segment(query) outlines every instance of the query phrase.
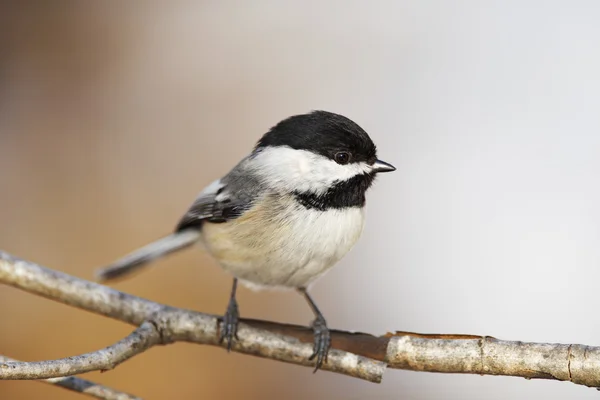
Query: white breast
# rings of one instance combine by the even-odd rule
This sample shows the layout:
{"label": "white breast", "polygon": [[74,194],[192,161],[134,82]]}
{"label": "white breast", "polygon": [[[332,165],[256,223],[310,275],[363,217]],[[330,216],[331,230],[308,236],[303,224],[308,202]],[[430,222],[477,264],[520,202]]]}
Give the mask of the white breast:
{"label": "white breast", "polygon": [[207,249],[224,268],[247,285],[255,288],[266,287],[284,287],[293,288],[306,287],[329,269],[351,249],[361,234],[364,222],[364,209],[358,208],[334,209],[323,211],[304,208],[290,197],[274,197],[263,202],[235,220],[220,224],[207,223],[203,228],[203,241]]}

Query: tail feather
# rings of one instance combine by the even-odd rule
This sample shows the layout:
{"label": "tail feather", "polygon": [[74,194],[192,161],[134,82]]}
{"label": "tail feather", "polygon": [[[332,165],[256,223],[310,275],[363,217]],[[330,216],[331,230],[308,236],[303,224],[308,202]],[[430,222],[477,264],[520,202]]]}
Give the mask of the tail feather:
{"label": "tail feather", "polygon": [[196,242],[200,235],[198,231],[194,230],[184,230],[172,234],[157,240],[127,255],[104,268],[97,270],[95,274],[98,281],[104,282],[124,277],[147,266],[152,261],[160,257],[176,251],[190,246]]}

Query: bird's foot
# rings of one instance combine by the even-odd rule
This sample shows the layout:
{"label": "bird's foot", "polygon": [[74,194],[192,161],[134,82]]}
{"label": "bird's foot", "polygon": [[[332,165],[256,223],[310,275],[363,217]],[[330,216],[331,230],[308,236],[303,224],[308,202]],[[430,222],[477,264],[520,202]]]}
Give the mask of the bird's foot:
{"label": "bird's foot", "polygon": [[328,353],[331,346],[331,336],[325,320],[322,316],[318,316],[312,323],[312,327],[314,334],[314,343],[313,352],[309,359],[310,360],[316,359],[316,366],[313,372],[315,372],[322,367],[323,363],[327,361]]}
{"label": "bird's foot", "polygon": [[227,338],[227,347],[228,353],[231,349],[233,344],[233,339],[239,340],[237,333],[238,324],[239,320],[239,315],[238,306],[235,298],[231,298],[228,305],[226,312],[220,320],[222,323],[219,336],[219,345]]}

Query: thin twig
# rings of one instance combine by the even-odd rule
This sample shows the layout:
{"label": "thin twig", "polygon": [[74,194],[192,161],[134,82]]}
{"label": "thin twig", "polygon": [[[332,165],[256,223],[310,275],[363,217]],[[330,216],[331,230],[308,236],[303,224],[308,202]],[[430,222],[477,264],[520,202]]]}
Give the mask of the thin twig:
{"label": "thin twig", "polygon": [[[80,393],[101,400],[142,400],[141,398],[119,391],[91,381],[76,377],[70,376],[68,377],[52,378],[41,380],[40,382],[64,388],[68,390]],[[19,361],[5,356],[0,356],[0,362],[17,362]]]}
{"label": "thin twig", "polygon": [[125,338],[114,344],[98,351],[56,360],[32,362],[6,362],[0,365],[0,376],[4,379],[16,380],[43,379],[69,376],[94,371],[106,371],[114,368],[119,364],[161,342],[160,334],[151,322],[144,322],[142,325]]}
{"label": "thin twig", "polygon": [[[402,332],[381,336],[332,330],[332,350],[324,369],[376,382],[381,380],[386,367],[419,371],[517,376],[521,377],[563,380],[591,387],[600,387],[600,348],[588,346],[505,341],[485,336],[463,335],[430,335]],[[167,306],[121,292],[13,257],[0,251],[0,283],[4,283],[50,299],[138,326],[147,321],[152,321],[162,344],[184,341],[218,346],[218,320],[216,316]],[[314,366],[307,359],[312,352],[313,335],[310,328],[264,321],[243,319],[239,327],[239,341],[234,342],[233,351],[306,366]],[[0,379],[6,379],[0,367]]]}

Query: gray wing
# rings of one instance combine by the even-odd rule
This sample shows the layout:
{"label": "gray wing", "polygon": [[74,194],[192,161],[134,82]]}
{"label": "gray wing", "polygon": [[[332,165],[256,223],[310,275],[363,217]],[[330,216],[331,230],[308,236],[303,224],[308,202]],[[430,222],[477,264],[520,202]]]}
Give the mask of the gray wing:
{"label": "gray wing", "polygon": [[222,223],[237,218],[253,205],[259,194],[261,186],[259,181],[255,177],[250,174],[243,174],[239,166],[224,177],[214,182],[208,186],[201,192],[177,225],[176,232],[191,228],[200,229],[204,221],[208,221],[214,223]]}

